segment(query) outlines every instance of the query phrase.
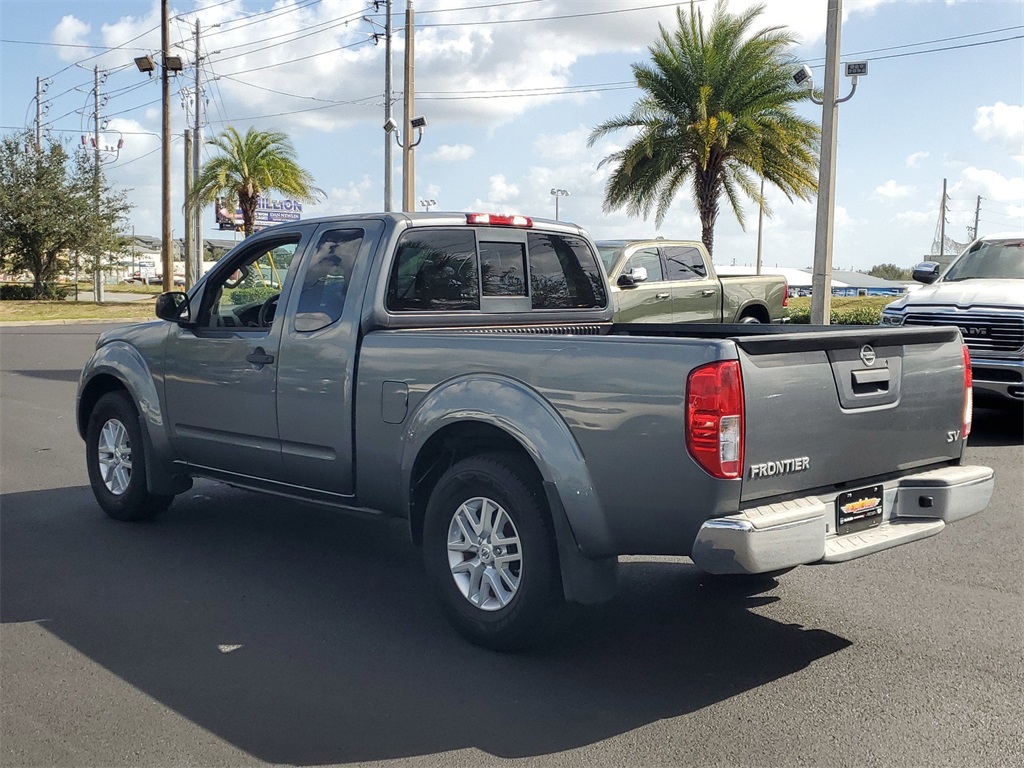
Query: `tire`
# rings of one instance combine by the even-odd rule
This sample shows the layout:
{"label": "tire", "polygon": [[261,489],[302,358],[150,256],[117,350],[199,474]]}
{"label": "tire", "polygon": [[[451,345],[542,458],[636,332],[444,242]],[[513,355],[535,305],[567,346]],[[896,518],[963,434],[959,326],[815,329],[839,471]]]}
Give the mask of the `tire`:
{"label": "tire", "polygon": [[510,454],[490,454],[464,459],[450,468],[435,486],[426,509],[423,544],[426,572],[450,621],[461,634],[475,644],[497,650],[513,650],[532,645],[541,638],[558,608],[564,606],[553,534],[542,493],[531,481],[531,469],[522,459]]}
{"label": "tire", "polygon": [[122,521],[136,521],[149,519],[169,506],[175,497],[151,494],[147,488],[144,443],[136,409],[129,395],[122,391],[106,393],[97,402],[90,415],[86,435],[87,468],[92,490],[100,506],[111,518]]}
{"label": "tire", "polygon": [[740,318],[740,324],[761,324],[761,320],[755,316],[751,315],[746,315]]}

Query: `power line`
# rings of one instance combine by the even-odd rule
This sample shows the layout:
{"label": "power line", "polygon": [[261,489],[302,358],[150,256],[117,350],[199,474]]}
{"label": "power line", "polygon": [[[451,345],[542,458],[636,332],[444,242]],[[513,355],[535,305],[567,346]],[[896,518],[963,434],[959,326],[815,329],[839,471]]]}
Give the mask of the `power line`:
{"label": "power line", "polygon": [[[1017,25],[998,29],[972,33],[950,37],[940,38],[917,42],[897,45],[849,53],[841,54],[845,58],[867,55],[866,54],[882,52],[943,42],[1000,33],[1020,29],[1024,29],[1024,25]],[[824,61],[824,57],[818,57],[813,59],[809,59],[806,63],[814,63]]]}

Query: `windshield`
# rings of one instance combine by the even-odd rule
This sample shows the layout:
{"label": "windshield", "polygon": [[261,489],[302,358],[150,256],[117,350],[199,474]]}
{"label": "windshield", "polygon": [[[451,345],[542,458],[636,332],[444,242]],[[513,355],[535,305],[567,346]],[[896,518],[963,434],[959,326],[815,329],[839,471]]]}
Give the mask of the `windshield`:
{"label": "windshield", "polygon": [[1024,239],[1017,238],[991,241],[980,241],[959,257],[943,277],[945,282],[973,279],[1024,279]]}

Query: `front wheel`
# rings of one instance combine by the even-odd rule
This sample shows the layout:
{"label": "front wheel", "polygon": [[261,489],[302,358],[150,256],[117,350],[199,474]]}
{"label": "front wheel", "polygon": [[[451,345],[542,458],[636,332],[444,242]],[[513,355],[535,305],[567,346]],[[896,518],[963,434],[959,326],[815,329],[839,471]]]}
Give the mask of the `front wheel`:
{"label": "front wheel", "polygon": [[502,651],[522,647],[536,640],[562,599],[553,535],[540,489],[533,480],[529,465],[511,454],[492,454],[465,459],[454,465],[441,477],[428,502],[424,528],[424,559],[427,573],[448,616],[460,633],[478,645]]}
{"label": "front wheel", "polygon": [[119,391],[107,393],[98,400],[90,415],[86,436],[87,469],[93,492],[102,509],[112,518],[123,521],[134,521],[148,519],[167,508],[174,497],[149,493],[146,481],[144,445],[136,409],[127,393]]}

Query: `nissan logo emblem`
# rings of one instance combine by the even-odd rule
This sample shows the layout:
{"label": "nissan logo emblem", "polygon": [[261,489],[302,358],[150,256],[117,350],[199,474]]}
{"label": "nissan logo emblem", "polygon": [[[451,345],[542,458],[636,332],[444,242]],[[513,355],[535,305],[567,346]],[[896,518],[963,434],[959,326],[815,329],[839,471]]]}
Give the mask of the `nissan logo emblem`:
{"label": "nissan logo emblem", "polygon": [[876,360],[876,356],[875,352],[871,346],[866,344],[860,349],[860,358],[866,366],[870,366],[874,364]]}

